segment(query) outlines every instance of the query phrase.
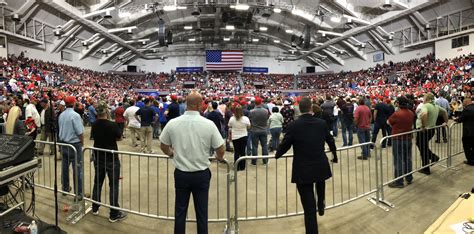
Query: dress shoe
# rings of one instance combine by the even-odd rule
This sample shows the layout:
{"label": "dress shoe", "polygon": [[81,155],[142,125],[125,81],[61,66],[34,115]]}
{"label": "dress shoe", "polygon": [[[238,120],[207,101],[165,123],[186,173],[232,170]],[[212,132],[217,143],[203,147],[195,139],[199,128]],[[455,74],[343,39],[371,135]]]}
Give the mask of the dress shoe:
{"label": "dress shoe", "polygon": [[470,166],[474,166],[474,162],[470,162],[466,160],[464,161],[463,162],[463,163]]}
{"label": "dress shoe", "polygon": [[323,204],[318,204],[318,212],[319,216],[324,216],[325,212],[325,202],[321,203]]}
{"label": "dress shoe", "polygon": [[368,160],[368,157],[358,156],[357,159],[362,160]]}
{"label": "dress shoe", "polygon": [[399,184],[401,183],[391,182],[393,183],[389,183],[388,186],[388,187],[393,188],[403,188],[404,186],[404,184],[403,183]]}
{"label": "dress shoe", "polygon": [[433,162],[438,162],[440,158],[439,157],[434,155],[431,160]]}

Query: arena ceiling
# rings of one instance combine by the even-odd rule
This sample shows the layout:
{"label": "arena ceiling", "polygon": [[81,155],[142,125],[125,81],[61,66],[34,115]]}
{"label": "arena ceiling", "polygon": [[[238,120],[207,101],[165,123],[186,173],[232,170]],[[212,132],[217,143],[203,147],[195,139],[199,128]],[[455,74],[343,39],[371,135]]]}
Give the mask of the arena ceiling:
{"label": "arena ceiling", "polygon": [[[369,48],[394,54],[390,40],[393,35],[391,28],[396,21],[398,29],[417,24],[421,29],[430,23],[420,12],[426,12],[430,9],[439,9],[446,5],[464,7],[467,3],[472,8],[472,0],[451,1],[443,0],[196,0],[79,0],[7,0],[7,5],[13,9],[12,15],[16,14],[20,17],[54,18],[54,52],[58,52],[65,48],[83,45],[80,57],[95,56],[102,57],[101,63],[111,62],[118,66],[138,58],[149,59],[165,59],[171,56],[179,56],[203,53],[204,49],[243,49],[255,54],[264,53],[263,45],[278,47],[284,51],[277,59],[284,60],[304,59],[324,67],[331,62],[342,64],[345,59],[355,57],[366,60]],[[437,10],[436,15],[444,13]],[[161,27],[162,35],[158,32]]]}

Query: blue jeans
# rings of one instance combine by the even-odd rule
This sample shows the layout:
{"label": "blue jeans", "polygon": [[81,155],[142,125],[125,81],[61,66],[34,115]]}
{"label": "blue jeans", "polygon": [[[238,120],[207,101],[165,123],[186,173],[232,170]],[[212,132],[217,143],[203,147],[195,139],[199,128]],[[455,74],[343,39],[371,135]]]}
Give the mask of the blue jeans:
{"label": "blue jeans", "polygon": [[332,121],[332,126],[333,136],[336,137],[337,137],[338,133],[338,123],[339,119],[338,116],[334,116],[333,123]]}
{"label": "blue jeans", "polygon": [[[342,126],[341,131],[342,129],[343,146],[351,146],[353,143],[353,123],[347,124],[342,122]],[[348,135],[349,139],[349,142],[347,142],[347,135]],[[349,133],[346,135],[346,132]]]}
{"label": "blue jeans", "polygon": [[[253,156],[257,156],[258,154],[258,145],[259,141],[262,147],[262,154],[263,156],[267,156],[268,155],[267,136],[267,132],[265,131],[259,131],[257,132],[252,132],[252,154]],[[256,164],[256,160],[254,159],[250,162],[254,165]],[[263,163],[266,164],[268,160],[269,159],[263,159]]]}
{"label": "blue jeans", "polygon": [[248,135],[246,149],[247,155],[249,156],[251,155],[253,151],[252,150],[252,134],[249,130]]}
{"label": "blue jeans", "polygon": [[270,129],[270,133],[272,138],[272,149],[275,150],[276,150],[280,142],[280,137],[282,130],[282,128],[280,127],[276,128],[274,128]]}
{"label": "blue jeans", "polygon": [[[384,137],[391,134],[390,133],[389,130],[389,125],[386,123],[377,123],[377,121],[374,125],[372,136],[372,142],[375,143],[376,143],[377,136],[380,130],[382,131],[383,138]],[[385,148],[387,143],[388,142],[384,141],[381,143],[381,147],[384,148]],[[389,146],[392,143],[390,142]],[[390,138],[389,140],[390,141]]]}
{"label": "blue jeans", "polygon": [[[398,139],[394,138],[392,141],[393,145],[392,146],[393,159],[394,167],[394,177],[396,178],[408,173],[412,171],[412,143],[411,139]],[[409,182],[413,181],[413,177],[411,174],[404,177]],[[403,178],[396,180],[396,184],[403,184]]]}
{"label": "blue jeans", "polygon": [[[77,158],[71,148],[67,147],[61,147],[62,159],[62,172],[61,176],[62,190],[66,192],[70,192],[69,168],[72,163],[73,168],[74,188],[75,193],[81,197],[83,196],[83,156],[82,147],[81,143],[76,143],[72,144],[76,150],[77,154]],[[77,179],[77,186],[76,183],[76,177]],[[77,165],[75,164],[77,160]]]}
{"label": "blue jeans", "polygon": [[[357,128],[357,133],[359,144],[364,144],[362,143],[370,142],[370,129],[365,129]],[[365,157],[370,157],[369,145],[365,145],[361,147],[362,149],[362,156]]]}

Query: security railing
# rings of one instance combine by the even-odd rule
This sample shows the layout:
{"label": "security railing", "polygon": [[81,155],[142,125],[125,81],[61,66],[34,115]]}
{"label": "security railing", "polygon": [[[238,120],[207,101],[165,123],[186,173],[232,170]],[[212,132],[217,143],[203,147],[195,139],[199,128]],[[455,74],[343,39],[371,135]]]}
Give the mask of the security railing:
{"label": "security railing", "polygon": [[[462,124],[455,123],[448,126],[438,126],[425,130],[414,130],[408,133],[386,136],[379,143],[391,140],[391,147],[383,148],[371,142],[337,149],[338,163],[331,163],[332,177],[326,181],[326,204],[328,209],[340,206],[370,195],[375,194],[368,200],[386,210],[393,205],[385,201],[384,186],[403,178],[427,167],[439,165],[443,167],[435,167],[434,172],[444,167],[444,160],[449,169],[453,157],[464,153],[461,142]],[[277,160],[271,156],[248,156],[239,158],[232,166],[227,162],[219,162],[214,158],[210,158],[212,175],[209,202],[209,222],[226,222],[226,232],[239,231],[239,221],[274,219],[304,214],[295,185],[291,185],[292,155],[286,155]],[[109,194],[109,180],[106,175],[100,196],[85,197],[83,200],[103,206],[147,217],[166,220],[174,220],[174,184],[171,179],[174,167],[166,155],[145,154],[132,152],[117,151],[88,147],[83,149],[84,161],[84,193],[94,194],[94,180],[97,174],[96,168],[108,164],[107,160],[120,161],[120,171],[112,171],[111,177],[116,179],[119,173],[118,184],[111,184],[113,189],[118,186],[118,202],[111,202]],[[53,157],[41,154],[42,165],[35,177],[36,186],[53,190]],[[400,138],[412,144],[406,145],[396,152],[397,156],[411,154],[412,167],[395,174],[394,157],[393,152],[400,147]],[[427,147],[440,158],[433,157],[424,163],[418,148],[423,147],[422,142],[428,143]],[[446,129],[448,142],[435,143],[436,131],[441,132]],[[374,146],[370,157],[366,160],[359,160],[363,147]],[[75,148],[71,145],[58,143],[58,147],[69,150],[74,154]],[[236,165],[240,163],[247,163],[246,170],[238,171]],[[188,212],[188,221],[195,221],[194,212]],[[249,160],[258,160],[257,166],[250,165]],[[43,143],[52,146],[51,142],[34,141],[38,144]],[[76,198],[81,198],[80,194],[68,193]],[[262,159],[267,159],[269,163],[261,165]],[[191,200],[190,209],[194,206]],[[92,160],[99,160],[94,164]]]}

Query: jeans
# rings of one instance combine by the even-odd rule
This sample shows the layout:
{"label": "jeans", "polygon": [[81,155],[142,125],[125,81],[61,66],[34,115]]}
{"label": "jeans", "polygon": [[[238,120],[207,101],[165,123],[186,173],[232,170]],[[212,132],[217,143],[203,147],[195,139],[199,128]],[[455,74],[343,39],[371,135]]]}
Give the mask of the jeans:
{"label": "jeans", "polygon": [[[96,157],[94,161],[95,175],[92,196],[92,200],[100,202],[101,200],[101,196],[102,186],[105,180],[105,176],[107,175],[109,182],[109,197],[110,205],[115,207],[119,207],[118,199],[119,193],[120,162],[117,156],[112,157],[108,157],[109,155],[105,156],[108,158],[98,155],[100,157]],[[119,213],[119,211],[111,208],[110,211],[110,217],[112,218],[116,217]],[[99,209],[100,205],[93,203],[92,206],[94,211],[97,211]]]}
{"label": "jeans", "polygon": [[249,130],[248,135],[246,148],[247,154],[248,156],[252,155],[252,134]]}
{"label": "jeans", "polygon": [[[389,127],[387,123],[379,123],[375,122],[373,131],[372,136],[372,142],[375,143],[379,132],[381,129],[383,137],[389,135]],[[381,147],[384,148],[386,147],[386,141],[384,141],[381,143]]]}
{"label": "jeans", "polygon": [[[412,171],[412,143],[411,139],[400,139],[394,138],[393,141],[392,149],[394,168],[394,177],[397,178]],[[412,174],[405,176],[406,181],[410,183],[413,179]],[[403,178],[396,180],[396,184],[403,184]]]}
{"label": "jeans", "polygon": [[[348,124],[346,123],[342,123],[342,129],[343,146],[352,146],[353,142],[353,123]],[[348,134],[349,142],[347,142],[347,141],[347,136]],[[347,131],[347,135],[346,133]]]}
{"label": "jeans", "polygon": [[121,123],[117,123],[118,126],[122,137],[123,136],[125,135],[123,134],[124,132],[125,123],[123,122]]}
{"label": "jeans", "polygon": [[[429,146],[429,142],[433,137],[435,133],[435,129],[431,129],[420,132],[418,132],[416,138],[416,145],[419,150],[422,161],[422,166],[425,166],[429,164],[431,160],[436,159],[438,156],[430,150]],[[426,169],[425,167],[425,171],[429,171],[429,167],[427,167]]]}
{"label": "jeans", "polygon": [[[267,156],[268,155],[267,136],[267,132],[265,131],[261,131],[255,132],[256,131],[252,132],[252,154],[253,156],[257,156],[258,154],[258,145],[259,141],[262,147],[262,154],[263,156]],[[256,165],[256,160],[254,159],[252,159],[251,163],[254,165]],[[268,161],[268,159],[263,159],[263,163],[266,164]]]}
{"label": "jeans", "polygon": [[338,116],[334,116],[333,118],[332,125],[333,136],[336,137],[337,137],[338,133],[338,123],[339,119]]}
{"label": "jeans", "polygon": [[317,211],[316,204],[315,194],[314,190],[316,189],[318,207],[323,208],[324,204],[325,196],[325,181],[320,182],[316,182],[316,184],[297,184],[297,189],[300,197],[304,212],[304,218],[305,224],[306,234],[313,234],[318,233],[318,229],[316,211]]}
{"label": "jeans", "polygon": [[153,138],[158,138],[161,132],[160,125],[159,121],[157,121],[152,124],[153,130]]}
{"label": "jeans", "polygon": [[[362,143],[370,142],[370,129],[365,129],[357,128],[357,133],[359,144],[364,144]],[[369,145],[363,145],[365,146],[361,146],[362,150],[362,157],[370,157]]]}
{"label": "jeans", "polygon": [[280,142],[280,137],[282,130],[282,128],[280,127],[278,128],[274,128],[270,129],[270,133],[272,138],[272,149],[275,150],[276,150]]}
{"label": "jeans", "polygon": [[[234,148],[234,164],[240,157],[244,157],[246,152],[245,153],[246,148],[247,140],[248,137],[242,137],[234,140],[232,140]],[[238,164],[237,170],[245,170],[245,166],[246,162],[245,160],[241,161],[240,160],[239,166]]]}
{"label": "jeans", "polygon": [[[62,190],[66,192],[70,192],[69,168],[72,163],[73,168],[74,188],[75,193],[81,197],[83,196],[83,158],[82,145],[83,144],[79,143],[72,144],[76,150],[76,156],[70,147],[61,147],[62,159],[62,172],[61,176]],[[77,165],[75,164],[77,160]],[[77,178],[77,183],[75,182]]]}
{"label": "jeans", "polygon": [[195,172],[186,172],[175,169],[174,175],[175,179],[175,217],[174,234],[185,234],[186,218],[191,194],[193,195],[193,199],[197,222],[197,234],[208,234],[208,210],[209,190],[211,177],[211,173],[209,169]]}

